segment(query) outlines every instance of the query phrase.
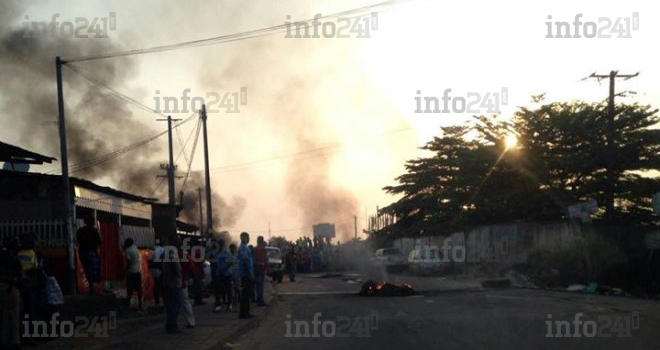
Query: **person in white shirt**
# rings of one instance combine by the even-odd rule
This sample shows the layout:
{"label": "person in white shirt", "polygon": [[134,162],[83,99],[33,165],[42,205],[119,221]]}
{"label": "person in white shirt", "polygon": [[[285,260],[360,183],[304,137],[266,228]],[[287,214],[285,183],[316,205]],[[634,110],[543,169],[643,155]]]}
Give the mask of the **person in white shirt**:
{"label": "person in white shirt", "polygon": [[123,245],[127,262],[126,273],[127,306],[130,308],[130,303],[134,290],[137,294],[138,300],[138,310],[141,311],[143,307],[142,302],[142,290],[141,267],[141,258],[140,253],[132,238],[127,238]]}

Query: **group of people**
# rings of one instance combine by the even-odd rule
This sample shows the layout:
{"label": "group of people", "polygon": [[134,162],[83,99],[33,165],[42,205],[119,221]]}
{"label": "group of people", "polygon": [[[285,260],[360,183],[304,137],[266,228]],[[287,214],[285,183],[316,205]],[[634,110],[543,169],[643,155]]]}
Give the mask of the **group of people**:
{"label": "group of people", "polygon": [[[41,321],[49,318],[63,302],[62,292],[54,276],[50,275],[47,261],[35,248],[37,233],[28,231],[22,234],[17,238],[6,238],[0,245],[0,348],[4,349],[19,348],[23,345],[36,345],[36,341],[40,336],[34,326],[34,322]],[[76,236],[79,254],[89,285],[90,293],[94,293],[94,284],[100,282],[100,262],[98,250],[102,242],[100,234],[94,227],[92,219],[85,219],[85,226],[79,229]]]}
{"label": "group of people", "polygon": [[[9,238],[0,244],[0,349],[20,349],[22,343],[29,345],[36,343],[33,337],[28,336],[21,340],[21,334],[34,336],[36,331],[33,327],[21,330],[21,323],[25,327],[30,327],[32,322],[46,317],[47,313],[52,312],[46,286],[47,276],[42,257],[34,248],[35,235],[31,233],[22,234],[21,239]],[[31,322],[20,322],[25,319]]]}
{"label": "group of people", "polygon": [[[266,244],[262,237],[258,238],[256,248],[249,245],[250,236],[246,231],[240,234],[240,245],[230,244],[227,249],[225,240],[219,239],[213,239],[209,256],[211,264],[211,287],[214,297],[213,312],[221,312],[222,310],[231,311],[238,298],[239,308],[238,318],[243,319],[249,319],[254,317],[250,312],[250,304],[254,301],[259,306],[267,306],[263,294],[266,269],[267,263]],[[164,238],[160,239],[163,245],[155,247],[150,260],[150,267],[151,273],[154,278],[154,298],[157,303],[162,293],[165,309],[166,333],[180,333],[177,322],[178,314],[182,309],[188,328],[195,328],[195,319],[189,297],[187,283],[190,277],[202,279],[204,256],[198,256],[191,257],[189,252],[184,250],[178,237]],[[195,304],[204,304],[202,299]]]}
{"label": "group of people", "polygon": [[[249,244],[250,238],[246,231],[240,234],[240,245],[231,244],[227,249],[225,241],[221,239],[213,240],[209,246],[214,248],[209,256],[211,263],[211,288],[215,301],[213,307],[215,313],[223,310],[232,311],[235,303],[239,303],[239,318],[248,319],[254,317],[250,312],[250,303],[255,301],[257,306],[267,306],[263,295],[268,258],[263,237],[258,237],[256,248]],[[148,262],[150,272],[154,280],[153,291],[154,302],[158,305],[163,300],[167,333],[178,333],[177,319],[180,312],[183,313],[187,328],[193,328],[197,326],[188,290],[188,282],[192,278],[195,305],[203,305],[204,279],[204,256],[191,257],[191,253],[199,250],[186,251],[183,247],[178,236],[173,237],[161,237],[160,242],[154,248]],[[86,225],[78,231],[77,236],[80,257],[89,286],[90,293],[94,293],[94,284],[100,282],[100,267],[98,249],[102,243],[101,237],[92,220],[86,220]],[[144,313],[141,269],[142,263],[140,253],[132,238],[126,238],[122,245],[126,262],[126,306],[129,307],[134,293],[137,294],[138,313]]]}
{"label": "group of people", "polygon": [[169,333],[175,333],[180,332],[177,325],[177,320],[180,310],[183,310],[183,315],[188,328],[194,328],[196,323],[192,305],[190,301],[188,290],[188,282],[190,277],[199,276],[200,266],[191,257],[189,252],[181,249],[181,243],[179,238],[175,236],[170,238],[164,237],[160,240],[163,242],[163,246],[156,246],[150,260],[150,268],[154,277],[154,297],[157,304],[162,296],[164,303],[166,322],[166,331]]}
{"label": "group of people", "polygon": [[310,272],[317,272],[326,270],[331,259],[331,255],[328,248],[332,247],[329,240],[325,241],[316,238],[312,239],[306,237],[302,237],[293,242],[283,241],[278,242],[278,246],[282,251],[286,268],[290,281],[295,281],[295,276],[297,272],[307,273]]}
{"label": "group of people", "polygon": [[[262,236],[258,236],[256,246],[251,246],[248,232],[242,232],[240,236],[240,244],[230,244],[228,248],[225,241],[221,239],[214,240],[215,246],[208,257],[211,263],[211,288],[215,301],[213,307],[213,312],[231,311],[238,302],[238,318],[243,319],[253,318],[250,309],[252,302],[261,307],[268,306],[264,297],[264,287],[268,264],[267,244]],[[40,300],[45,299],[43,295],[45,276],[42,260],[34,248],[34,240],[28,234],[20,243],[16,240],[7,240],[0,248],[0,284],[1,348],[20,348],[21,343],[20,334],[27,331],[20,329],[21,314],[35,320]],[[191,277],[194,282],[194,304],[203,305],[204,277],[204,256],[190,256],[191,252],[182,249],[180,238],[175,237],[162,237],[160,245],[156,245],[147,263],[154,282],[153,294],[156,305],[163,299],[165,315],[165,328],[167,333],[178,333],[177,317],[182,312],[188,328],[195,328],[196,322],[188,291],[188,282]],[[99,252],[103,240],[92,219],[87,218],[84,226],[77,231],[78,254],[91,294],[95,294],[95,285],[101,282],[101,266]],[[125,238],[122,243],[125,261],[126,307],[130,308],[133,295],[137,295],[137,313],[144,313],[143,296],[142,254],[132,238]]]}
{"label": "group of people", "polygon": [[215,307],[214,311],[219,312],[226,304],[226,310],[231,311],[235,298],[239,298],[239,318],[248,319],[254,317],[250,312],[250,303],[255,301],[257,306],[267,306],[264,297],[264,287],[267,264],[266,242],[262,236],[257,237],[257,247],[249,245],[250,237],[247,232],[241,232],[239,245],[232,244],[226,250],[224,240],[220,239],[216,241],[215,250],[211,255],[212,287],[215,299]]}

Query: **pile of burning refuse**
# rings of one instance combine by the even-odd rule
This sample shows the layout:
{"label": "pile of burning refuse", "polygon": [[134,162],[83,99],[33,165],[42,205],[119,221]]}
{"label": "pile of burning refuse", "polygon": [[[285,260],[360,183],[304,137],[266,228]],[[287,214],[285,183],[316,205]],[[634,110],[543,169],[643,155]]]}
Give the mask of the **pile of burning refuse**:
{"label": "pile of burning refuse", "polygon": [[400,285],[391,284],[387,282],[379,283],[372,280],[369,280],[363,283],[359,294],[362,296],[407,296],[414,295],[415,292],[410,284],[404,283]]}

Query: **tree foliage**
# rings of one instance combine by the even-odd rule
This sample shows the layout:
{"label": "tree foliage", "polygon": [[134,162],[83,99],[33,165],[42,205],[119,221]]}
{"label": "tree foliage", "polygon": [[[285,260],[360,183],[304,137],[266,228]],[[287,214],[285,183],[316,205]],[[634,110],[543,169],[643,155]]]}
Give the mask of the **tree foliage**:
{"label": "tree foliage", "polygon": [[[593,199],[603,208],[605,199],[607,154],[606,141],[607,110],[605,105],[581,102],[544,104],[536,108],[521,108],[509,122],[493,116],[478,116],[468,125],[443,127],[441,134],[421,148],[432,153],[427,157],[410,160],[406,163],[406,173],[396,178],[397,184],[383,188],[386,192],[399,196],[398,200],[382,210],[398,217],[397,222],[385,228],[381,234],[408,235],[449,232],[461,226],[525,220],[559,219],[566,216],[568,205]],[[656,128],[660,120],[651,106],[617,105],[615,148],[616,179],[615,194],[616,219],[619,223],[644,225],[658,223],[658,217],[652,213],[651,197],[660,187],[660,178],[651,176],[660,169],[660,131]],[[504,143],[506,136],[512,132],[518,137],[518,144],[509,150]],[[597,218],[603,215],[602,209],[596,214]]]}

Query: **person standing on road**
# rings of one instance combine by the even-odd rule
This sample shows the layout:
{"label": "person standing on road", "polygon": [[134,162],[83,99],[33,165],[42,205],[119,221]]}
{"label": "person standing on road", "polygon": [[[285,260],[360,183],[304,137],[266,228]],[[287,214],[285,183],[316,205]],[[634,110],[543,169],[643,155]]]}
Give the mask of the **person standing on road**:
{"label": "person standing on road", "polygon": [[255,250],[256,274],[256,302],[257,306],[263,307],[267,306],[264,300],[264,288],[266,272],[267,265],[268,261],[268,257],[267,252],[265,248],[266,244],[262,235],[257,238],[257,246]]}
{"label": "person standing on road", "polygon": [[232,283],[231,261],[233,257],[227,250],[225,247],[225,241],[222,239],[217,239],[217,245],[218,251],[213,253],[211,256],[212,260],[212,270],[213,286],[215,301],[214,312],[218,312],[222,310],[222,304],[227,303],[227,311],[232,311],[232,306],[231,305],[233,300],[231,283]]}
{"label": "person standing on road", "polygon": [[250,296],[250,300],[252,303],[256,302],[256,279],[255,277],[257,272],[256,271],[256,262],[255,258],[256,254],[255,255],[256,251],[254,246],[250,244],[248,247],[250,254],[252,262],[252,268],[253,266],[252,273],[252,292]]}
{"label": "person standing on road", "polygon": [[250,314],[250,301],[251,297],[254,293],[252,289],[254,278],[254,274],[253,259],[248,245],[249,241],[249,234],[246,232],[242,232],[240,236],[241,242],[238,249],[239,272],[241,283],[241,296],[239,312],[239,319],[249,319],[254,317],[254,315]]}
{"label": "person standing on road", "polygon": [[229,251],[228,255],[230,264],[231,280],[231,289],[230,293],[232,296],[232,303],[240,303],[240,285],[241,287],[239,269],[238,253],[236,244],[231,243],[229,247]]}
{"label": "person standing on road", "polygon": [[234,257],[227,248],[224,247],[225,243],[224,240],[221,240],[221,245],[223,248],[220,255],[223,263],[220,267],[221,280],[223,292],[223,299],[227,305],[227,311],[232,311],[232,304],[234,300],[233,289],[233,275],[232,268],[235,264]]}
{"label": "person standing on road", "polygon": [[220,246],[220,240],[216,240],[215,238],[210,238],[211,248],[209,257],[211,273],[211,287],[214,297],[214,304],[213,311],[217,312],[221,310],[222,300],[222,288],[220,276],[219,267],[220,253],[222,249]]}
{"label": "person standing on road", "polygon": [[191,266],[193,282],[193,288],[194,304],[197,306],[207,305],[206,304],[203,299],[204,291],[204,267],[205,255],[203,250],[196,249],[192,250],[191,259],[192,257]]}
{"label": "person standing on road", "polygon": [[21,265],[16,255],[18,246],[18,242],[14,240],[6,242],[5,247],[0,247],[0,347],[4,349],[20,349],[20,319],[21,321],[20,311],[21,297],[20,290],[22,275],[22,270]]}
{"label": "person standing on road", "polygon": [[[45,275],[42,268],[41,256],[34,250],[35,233],[29,232],[21,237],[21,247],[17,254],[17,256],[22,268],[22,277],[21,296],[23,308],[22,314],[28,319],[32,325],[32,330],[24,330],[24,333],[35,335],[37,331],[35,324],[31,322],[38,321],[39,307],[44,285]],[[35,338],[28,338],[26,341],[28,345],[36,345]]]}
{"label": "person standing on road", "polygon": [[295,275],[296,277],[298,258],[296,252],[296,246],[292,246],[290,251],[287,257],[288,266],[288,270],[290,282],[295,282]]}
{"label": "person standing on road", "polygon": [[179,288],[179,292],[181,301],[181,306],[183,310],[183,314],[187,324],[187,328],[194,328],[196,324],[195,318],[190,300],[188,289],[188,283],[189,279],[194,273],[194,268],[192,259],[188,251],[184,251],[181,247],[180,241],[177,236],[175,240],[179,249],[179,257],[181,265],[181,288]]}
{"label": "person standing on road", "polygon": [[164,248],[158,242],[154,247],[152,254],[149,260],[149,266],[151,274],[154,280],[153,293],[154,301],[156,305],[160,305],[160,301],[162,296],[162,283],[161,279],[162,273],[162,263]]}
{"label": "person standing on road", "polygon": [[131,299],[134,291],[137,293],[138,301],[138,311],[142,312],[143,307],[142,300],[142,290],[141,267],[141,258],[140,253],[132,238],[127,238],[124,242],[124,248],[127,262],[126,273],[127,308],[130,308]]}
{"label": "person standing on road", "polygon": [[76,238],[78,245],[78,252],[89,286],[89,294],[94,294],[94,289],[93,285],[100,282],[100,260],[98,250],[102,243],[102,240],[99,231],[94,226],[94,220],[90,217],[84,218],[85,226],[77,230]]}
{"label": "person standing on road", "polygon": [[178,248],[174,245],[169,245],[164,241],[164,251],[162,265],[162,275],[161,280],[163,288],[163,296],[165,307],[166,329],[166,333],[179,333],[177,322],[178,315],[182,304],[181,294],[182,278],[181,267],[178,256]]}

